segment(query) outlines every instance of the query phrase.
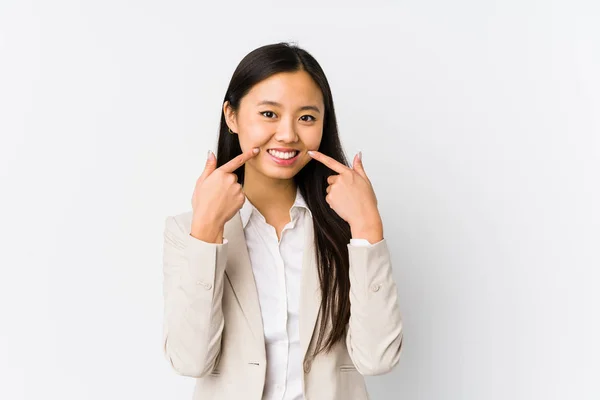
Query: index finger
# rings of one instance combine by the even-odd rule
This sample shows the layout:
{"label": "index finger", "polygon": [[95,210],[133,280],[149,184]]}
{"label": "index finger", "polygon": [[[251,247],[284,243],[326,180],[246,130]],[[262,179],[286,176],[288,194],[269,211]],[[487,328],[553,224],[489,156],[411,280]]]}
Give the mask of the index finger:
{"label": "index finger", "polygon": [[232,173],[240,167],[244,165],[247,161],[257,155],[260,150],[257,147],[239,155],[217,169],[219,169],[228,173]]}
{"label": "index finger", "polygon": [[340,174],[349,170],[349,168],[343,164],[330,157],[323,154],[317,151],[309,151],[308,153],[311,157],[320,162],[332,170]]}

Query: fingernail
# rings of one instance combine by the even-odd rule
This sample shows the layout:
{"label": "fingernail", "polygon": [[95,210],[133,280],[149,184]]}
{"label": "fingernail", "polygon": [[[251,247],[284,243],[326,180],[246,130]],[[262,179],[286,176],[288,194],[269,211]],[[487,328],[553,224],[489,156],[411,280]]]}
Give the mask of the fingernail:
{"label": "fingernail", "polygon": [[358,156],[360,161],[362,161],[362,151],[359,151]]}
{"label": "fingernail", "polygon": [[261,150],[257,147],[258,148],[254,148],[253,151],[253,153],[256,154]]}
{"label": "fingernail", "polygon": [[314,153],[315,152],[311,151],[306,152],[311,156],[315,155],[314,154]]}
{"label": "fingernail", "polygon": [[208,150],[207,155],[207,161],[209,159],[211,154],[211,150]]}

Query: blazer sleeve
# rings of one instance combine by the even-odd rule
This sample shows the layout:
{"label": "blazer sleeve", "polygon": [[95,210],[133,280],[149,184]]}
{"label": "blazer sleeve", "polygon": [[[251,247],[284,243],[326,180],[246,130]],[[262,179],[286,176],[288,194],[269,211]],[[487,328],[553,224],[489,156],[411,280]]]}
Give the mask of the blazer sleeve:
{"label": "blazer sleeve", "polygon": [[224,320],[222,305],[224,278],[227,256],[227,243],[219,244],[206,243],[191,236],[175,218],[169,215],[165,220],[163,258],[163,292],[164,304],[163,337],[164,355],[176,372],[181,375],[199,378],[211,372],[217,363],[220,351]]}
{"label": "blazer sleeve", "polygon": [[393,278],[390,254],[385,239],[373,245],[348,245],[349,257],[350,297],[350,317],[346,339],[346,344],[351,358],[358,371],[364,375],[377,375],[387,373],[398,363],[402,346],[403,335],[401,314],[399,309],[397,287]]}

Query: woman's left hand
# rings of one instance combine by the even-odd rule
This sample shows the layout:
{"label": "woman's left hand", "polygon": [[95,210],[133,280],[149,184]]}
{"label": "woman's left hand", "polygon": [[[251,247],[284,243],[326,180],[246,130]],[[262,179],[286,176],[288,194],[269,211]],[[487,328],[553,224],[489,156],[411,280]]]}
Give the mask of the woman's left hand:
{"label": "woman's left hand", "polygon": [[361,238],[366,239],[372,244],[383,240],[383,230],[381,218],[377,206],[377,200],[371,183],[364,170],[360,152],[354,157],[352,169],[317,151],[310,151],[309,155],[313,158],[339,174],[328,176],[327,181],[329,185],[327,189],[326,201],[335,212],[350,225],[353,238]]}

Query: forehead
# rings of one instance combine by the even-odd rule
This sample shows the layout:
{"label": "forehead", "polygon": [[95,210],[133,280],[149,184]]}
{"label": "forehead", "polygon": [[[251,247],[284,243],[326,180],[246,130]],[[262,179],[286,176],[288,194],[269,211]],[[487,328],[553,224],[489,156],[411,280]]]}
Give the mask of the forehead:
{"label": "forehead", "polygon": [[247,94],[242,101],[254,107],[258,103],[265,100],[281,103],[285,107],[301,107],[307,105],[315,105],[322,109],[323,107],[323,97],[320,89],[307,72],[303,71],[278,73],[256,84]]}

